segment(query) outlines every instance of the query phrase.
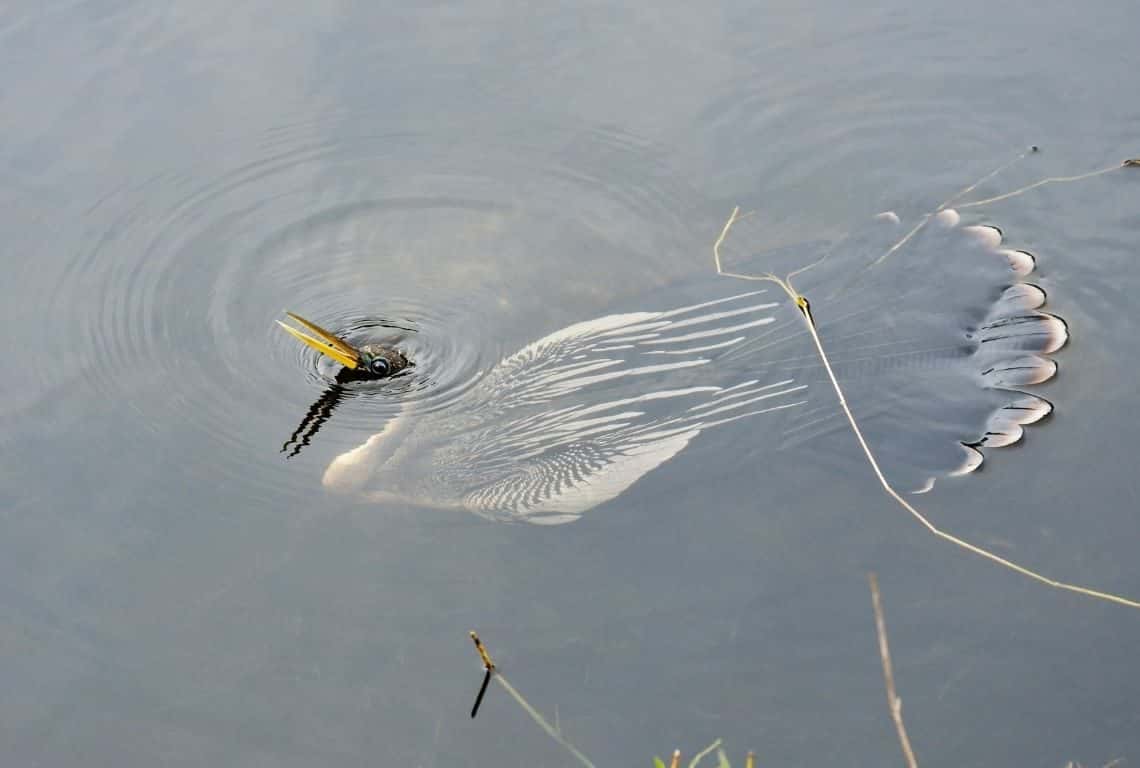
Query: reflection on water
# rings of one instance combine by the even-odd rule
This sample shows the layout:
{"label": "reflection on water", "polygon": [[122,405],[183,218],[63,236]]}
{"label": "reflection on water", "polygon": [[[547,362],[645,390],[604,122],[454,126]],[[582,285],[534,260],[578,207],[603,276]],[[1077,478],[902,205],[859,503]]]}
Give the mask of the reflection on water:
{"label": "reflection on water", "polygon": [[286,454],[286,458],[291,458],[299,454],[302,449],[310,444],[312,440],[323,425],[327,422],[346,393],[345,387],[338,382],[329,386],[311,406],[295,430],[281,447],[281,452]]}
{"label": "reflection on water", "polygon": [[[821,254],[799,243],[830,241],[829,262],[803,280],[860,413],[901,478],[937,476],[957,466],[959,442],[985,439],[989,415],[1012,401],[987,383],[977,352],[1034,293],[1002,294],[1013,278],[955,267],[946,254],[972,255],[933,229],[848,294],[826,301],[885,237],[860,223],[891,208],[907,223],[1029,143],[1044,150],[978,196],[1135,156],[1136,103],[1119,95],[1138,67],[1135,4],[1113,3],[1085,17],[1045,4],[856,7],[842,4],[582,5],[525,11],[496,3],[317,6],[211,0],[174,9],[131,2],[11,3],[0,9],[0,214],[4,375],[0,377],[0,740],[9,763],[134,765],[561,764],[558,749],[490,694],[476,723],[469,721],[470,627],[494,639],[497,661],[585,752],[617,765],[720,736],[777,764],[882,764],[895,758],[866,608],[863,571],[879,570],[911,734],[921,753],[972,765],[1094,763],[1135,755],[1133,618],[1037,590],[940,548],[887,511],[828,398],[793,310],[782,303],[713,365],[672,371],[641,392],[632,379],[558,405],[585,408],[679,388],[702,389],[709,401],[645,400],[647,424],[710,411],[740,382],[807,384],[805,405],[708,428],[616,496],[568,527],[509,526],[402,502],[360,505],[322,491],[327,464],[413,412],[426,429],[391,448],[468,433],[489,441],[554,439],[554,432],[498,434],[486,408],[491,376],[522,349],[592,318],[688,307],[745,292],[710,275],[708,249],[734,202],[760,210],[735,237],[739,268],[785,271]],[[1055,377],[1032,391],[1058,405],[1049,423],[923,499],[936,519],[1060,576],[1135,595],[1131,409],[1135,395],[1135,179],[1112,175],[1003,202],[963,224],[1001,223],[1007,245],[1039,257],[1031,279],[1074,332]],[[287,307],[361,343],[398,321],[418,368],[400,381],[336,385],[336,371],[273,324]],[[424,467],[399,478],[417,498],[440,487]],[[572,487],[597,466],[573,460],[560,477]],[[855,324],[861,307],[891,310]]]}

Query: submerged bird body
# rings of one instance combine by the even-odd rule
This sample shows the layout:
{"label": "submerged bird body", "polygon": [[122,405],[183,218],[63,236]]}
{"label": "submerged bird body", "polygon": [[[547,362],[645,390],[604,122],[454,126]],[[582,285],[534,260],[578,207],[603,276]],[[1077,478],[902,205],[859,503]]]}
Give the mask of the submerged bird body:
{"label": "submerged bird body", "polygon": [[791,407],[805,388],[790,379],[764,383],[746,378],[729,385],[712,384],[707,368],[721,353],[745,341],[749,331],[774,322],[770,312],[776,305],[756,291],[667,311],[619,314],[573,325],[538,340],[500,361],[473,387],[441,411],[421,413],[408,409],[360,446],[335,458],[322,478],[328,489],[376,500],[402,498],[433,506],[466,509],[488,517],[551,524],[574,520],[584,511],[614,497],[685,447],[703,429],[754,414]]}
{"label": "submerged bird body", "polygon": [[[946,210],[908,242],[909,253],[895,255],[898,217],[879,218],[869,238],[842,240],[839,248],[857,252],[845,261],[822,259],[807,293],[818,298],[809,315],[764,288],[663,310],[612,314],[557,330],[501,359],[468,388],[442,406],[418,411],[413,401],[362,444],[332,459],[321,480],[328,490],[370,501],[394,501],[469,511],[493,519],[555,524],[573,521],[589,509],[614,498],[673,457],[709,428],[760,414],[782,412],[787,419],[765,417],[756,442],[777,445],[823,436],[845,428],[839,409],[804,329],[805,315],[818,328],[844,386],[892,480],[914,491],[930,490],[935,477],[969,473],[982,464],[981,449],[1017,443],[1025,426],[1043,418],[1053,409],[1048,401],[1020,390],[1053,377],[1057,365],[1045,356],[1063,346],[1068,335],[1063,320],[1037,309],[1046,301],[1044,291],[1023,280],[1035,268],[1032,255],[1002,247],[998,229],[961,225],[956,212]],[[287,327],[297,338],[355,369],[381,356],[393,367],[383,348],[358,350],[317,326],[292,316],[320,335],[319,341]],[[851,275],[874,278],[877,297]],[[847,287],[828,292],[828,277]]]}

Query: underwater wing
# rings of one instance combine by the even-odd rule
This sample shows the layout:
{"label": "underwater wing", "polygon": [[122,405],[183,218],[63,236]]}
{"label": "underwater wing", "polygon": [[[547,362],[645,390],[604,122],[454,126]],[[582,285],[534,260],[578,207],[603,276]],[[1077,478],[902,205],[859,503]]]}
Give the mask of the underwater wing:
{"label": "underwater wing", "polygon": [[722,386],[714,382],[725,377],[716,364],[728,352],[774,321],[768,311],[777,306],[761,289],[667,311],[612,315],[568,327],[530,344],[501,362],[486,378],[483,388],[499,413],[495,423],[461,441],[458,450],[468,453],[475,481],[481,473],[484,479],[462,497],[464,506],[487,516],[550,524],[571,522],[588,509],[618,496],[643,476],[674,456],[704,429],[753,415],[801,405],[805,386],[791,377],[745,380]]}

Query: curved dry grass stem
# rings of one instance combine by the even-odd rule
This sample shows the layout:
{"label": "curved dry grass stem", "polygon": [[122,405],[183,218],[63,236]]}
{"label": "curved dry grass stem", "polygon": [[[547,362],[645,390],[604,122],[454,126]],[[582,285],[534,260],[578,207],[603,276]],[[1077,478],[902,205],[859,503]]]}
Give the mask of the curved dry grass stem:
{"label": "curved dry grass stem", "polygon": [[589,759],[561,735],[560,729],[550,724],[509,682],[494,663],[476,632],[472,630],[469,635],[473,642],[486,672],[472,715],[473,718],[485,691],[488,680],[492,677],[548,735],[567,750],[586,768],[596,768]]}
{"label": "curved dry grass stem", "polygon": [[908,768],[918,768],[918,763],[910,742],[902,717],[902,702],[896,691],[891,660],[884,613],[882,608],[877,576],[869,572],[868,576],[876,625],[876,629],[889,709]]}
{"label": "curved dry grass stem", "polygon": [[789,275],[787,279],[782,279],[771,273],[765,273],[761,275],[748,275],[724,270],[720,254],[720,248],[727,236],[730,229],[735,222],[751,214],[740,214],[740,207],[736,206],[713,245],[714,262],[718,275],[750,281],[771,282],[781,287],[793,302],[797,302],[801,298],[791,285],[790,278],[810,267],[804,267]]}
{"label": "curved dry grass stem", "polygon": [[1051,587],[1133,608],[1140,609],[1140,602],[1117,595],[1054,579],[1005,558],[940,529],[892,487],[882,471],[874,454],[866,440],[846,399],[843,389],[834,372],[811,314],[810,305],[805,297],[797,293],[788,278],[782,279],[771,273],[760,275],[743,275],[723,270],[720,249],[733,223],[740,218],[739,207],[735,207],[713,246],[714,264],[719,275],[741,279],[772,282],[780,286],[800,310],[819,357],[825,369],[840,406],[873,472],[886,494],[896,502],[931,533],[941,539],[1010,570]]}
{"label": "curved dry grass stem", "polygon": [[959,204],[958,208],[967,208],[976,207],[1012,198],[1032,190],[1049,184],[1073,182],[1091,178],[1116,170],[1137,165],[1134,159],[1128,159],[1119,164],[1110,166],[1082,174],[1066,176],[1049,177],[1004,194],[967,203]]}
{"label": "curved dry grass stem", "polygon": [[1035,146],[1023,151],[1006,163],[997,168],[961,190],[949,198],[940,205],[936,211],[940,211],[955,201],[974,191],[977,187],[1011,167],[1030,154],[1039,150]]}
{"label": "curved dry grass stem", "polygon": [[566,749],[586,768],[596,768],[590,760],[573,745],[562,736],[559,730],[553,727],[506,679],[497,669],[494,673],[494,678],[499,684],[549,736]]}
{"label": "curved dry grass stem", "polygon": [[968,194],[982,184],[1014,165],[1028,155],[1032,150],[1025,150],[1009,161],[956,193],[942,202],[933,212],[926,215],[898,241],[868,267],[868,269],[880,264],[902,247],[928,224],[934,214],[943,210],[955,201]]}
{"label": "curved dry grass stem", "polygon": [[718,739],[695,755],[690,762],[688,768],[696,768],[703,759],[721,746],[721,739]]}
{"label": "curved dry grass stem", "polygon": [[1049,177],[1003,194],[980,200],[964,203],[956,203],[959,199],[972,192],[979,186],[1016,164],[1028,155],[1037,151],[1036,146],[1020,153],[1011,160],[956,193],[942,202],[930,213],[926,215],[898,241],[891,246],[886,252],[870,265],[868,269],[878,265],[901,248],[928,224],[935,214],[954,204],[961,209],[977,207],[1013,198],[1037,188],[1050,184],[1073,182],[1092,178],[1118,169],[1140,166],[1140,159],[1127,159],[1119,164],[1078,175]]}

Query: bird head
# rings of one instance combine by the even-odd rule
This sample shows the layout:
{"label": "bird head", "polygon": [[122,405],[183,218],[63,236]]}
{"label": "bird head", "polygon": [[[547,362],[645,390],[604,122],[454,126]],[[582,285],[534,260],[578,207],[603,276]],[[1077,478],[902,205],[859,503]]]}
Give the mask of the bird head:
{"label": "bird head", "polygon": [[307,333],[280,321],[276,321],[284,330],[308,346],[340,363],[344,368],[337,379],[381,379],[393,376],[414,364],[400,351],[393,346],[381,344],[370,344],[356,347],[318,325],[292,312],[286,312],[287,316],[314,335]]}

